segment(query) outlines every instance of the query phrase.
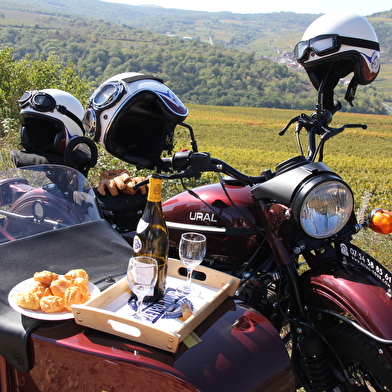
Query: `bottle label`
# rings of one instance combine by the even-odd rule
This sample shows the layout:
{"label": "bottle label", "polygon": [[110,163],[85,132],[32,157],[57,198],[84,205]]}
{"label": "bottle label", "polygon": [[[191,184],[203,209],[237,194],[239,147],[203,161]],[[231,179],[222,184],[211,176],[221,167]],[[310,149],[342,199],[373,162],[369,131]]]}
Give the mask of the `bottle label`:
{"label": "bottle label", "polygon": [[138,223],[136,231],[139,233],[143,232],[148,226],[148,222],[147,222],[141,218]]}
{"label": "bottle label", "polygon": [[150,178],[149,181],[149,190],[147,200],[151,202],[159,202],[161,201],[162,189],[162,180],[160,179],[154,178]]}
{"label": "bottle label", "polygon": [[142,243],[140,239],[136,234],[133,241],[133,248],[135,253],[137,253],[141,250],[142,246]]}

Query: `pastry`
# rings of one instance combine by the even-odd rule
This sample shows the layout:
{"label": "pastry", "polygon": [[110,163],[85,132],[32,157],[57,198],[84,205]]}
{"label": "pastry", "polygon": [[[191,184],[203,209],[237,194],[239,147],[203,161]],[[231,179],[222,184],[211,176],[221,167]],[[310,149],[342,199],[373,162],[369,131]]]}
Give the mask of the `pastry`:
{"label": "pastry", "polygon": [[39,282],[36,282],[30,290],[30,292],[34,293],[40,298],[44,297],[45,296],[52,295],[52,293],[49,286]]}
{"label": "pastry", "polygon": [[73,281],[74,281],[74,279],[79,277],[84,279],[88,282],[89,277],[86,271],[82,269],[74,269],[69,271],[64,275],[66,279]]}
{"label": "pastry", "polygon": [[17,295],[15,300],[16,300],[17,305],[22,308],[30,310],[39,310],[40,308],[40,299],[38,295],[30,291],[26,292],[22,292]]}
{"label": "pastry", "polygon": [[71,304],[81,304],[85,302],[90,298],[89,285],[89,278],[87,273],[82,269],[74,269],[63,275],[59,275],[50,271],[45,270],[34,274],[34,282],[30,290],[18,294],[15,299],[18,306],[25,309],[32,310],[41,310],[46,313],[52,313],[66,311],[72,311]]}
{"label": "pastry", "polygon": [[63,277],[59,277],[59,278],[51,282],[50,289],[51,290],[53,295],[59,297],[64,298],[65,293],[66,289],[72,286],[72,282],[68,280]]}
{"label": "pastry", "polygon": [[76,277],[73,283],[74,286],[79,288],[80,289],[83,301],[84,302],[88,300],[90,296],[90,294],[88,286],[88,280],[86,280],[80,277]]}
{"label": "pastry", "polygon": [[43,270],[45,271],[37,272],[34,275],[34,280],[47,285],[50,285],[52,281],[58,278],[58,274],[50,272],[51,271]]}
{"label": "pastry", "polygon": [[81,291],[78,287],[72,286],[68,288],[67,288],[65,292],[64,300],[65,308],[70,311],[72,311],[71,306],[71,305],[76,304],[80,304],[84,302],[83,299]]}
{"label": "pastry", "polygon": [[64,299],[60,297],[52,295],[41,298],[40,303],[40,308],[43,312],[48,313],[52,313],[61,312],[65,310],[65,306]]}

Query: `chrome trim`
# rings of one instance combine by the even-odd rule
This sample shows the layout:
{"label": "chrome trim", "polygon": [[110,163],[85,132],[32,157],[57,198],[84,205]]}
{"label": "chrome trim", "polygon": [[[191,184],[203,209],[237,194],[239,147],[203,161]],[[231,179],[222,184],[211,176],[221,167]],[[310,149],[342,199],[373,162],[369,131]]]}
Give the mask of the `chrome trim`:
{"label": "chrome trim", "polygon": [[168,228],[176,229],[180,229],[188,231],[198,231],[211,232],[222,233],[226,233],[228,232],[227,228],[222,227],[208,226],[197,225],[172,222],[166,221],[166,224]]}

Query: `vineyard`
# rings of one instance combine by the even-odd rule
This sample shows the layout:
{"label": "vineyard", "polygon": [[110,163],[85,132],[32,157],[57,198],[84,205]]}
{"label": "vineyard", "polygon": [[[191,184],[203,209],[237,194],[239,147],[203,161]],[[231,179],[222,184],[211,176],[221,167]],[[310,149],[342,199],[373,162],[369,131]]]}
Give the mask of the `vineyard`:
{"label": "vineyard", "polygon": [[[262,171],[268,168],[274,170],[275,166],[282,161],[298,154],[297,146],[294,133],[294,126],[288,130],[284,136],[279,136],[279,131],[294,117],[298,115],[300,111],[277,109],[213,107],[209,106],[189,105],[190,113],[186,121],[194,128],[200,151],[208,151],[214,156],[224,160],[238,169],[250,175],[257,175]],[[334,116],[332,126],[337,128],[346,123],[367,124],[367,129],[348,129],[326,143],[324,161],[350,184],[358,200],[366,193],[372,193],[371,205],[382,205],[392,207],[392,178],[391,174],[392,162],[392,120],[389,116],[354,114],[338,114]]]}

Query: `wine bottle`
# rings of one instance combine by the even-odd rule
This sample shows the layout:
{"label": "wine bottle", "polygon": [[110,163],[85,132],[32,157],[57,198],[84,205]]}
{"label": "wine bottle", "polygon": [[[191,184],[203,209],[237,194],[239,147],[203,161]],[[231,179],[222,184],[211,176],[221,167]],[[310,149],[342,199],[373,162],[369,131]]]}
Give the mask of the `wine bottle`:
{"label": "wine bottle", "polygon": [[145,302],[156,302],[163,297],[166,287],[168,248],[168,230],[164,219],[161,202],[162,192],[162,180],[156,175],[152,175],[149,180],[149,187],[146,206],[137,226],[133,244],[134,251],[136,256],[149,256],[156,259],[158,264],[158,278],[153,292],[145,297]]}

